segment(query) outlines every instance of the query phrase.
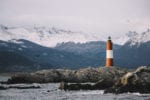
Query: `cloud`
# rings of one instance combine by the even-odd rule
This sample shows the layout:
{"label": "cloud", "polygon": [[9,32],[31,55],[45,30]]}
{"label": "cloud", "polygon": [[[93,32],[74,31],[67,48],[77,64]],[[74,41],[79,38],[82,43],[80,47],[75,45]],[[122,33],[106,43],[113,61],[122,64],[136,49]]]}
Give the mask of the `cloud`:
{"label": "cloud", "polygon": [[0,22],[3,24],[15,26],[18,25],[28,25],[32,26],[36,24],[37,25],[49,26],[53,26],[74,30],[79,30],[87,32],[89,32],[92,34],[103,35],[101,36],[111,35],[118,36],[130,30],[141,31],[142,31],[149,27],[150,21],[150,15],[149,11],[150,5],[150,1],[148,0],[94,0],[41,0],[2,0],[0,4]]}

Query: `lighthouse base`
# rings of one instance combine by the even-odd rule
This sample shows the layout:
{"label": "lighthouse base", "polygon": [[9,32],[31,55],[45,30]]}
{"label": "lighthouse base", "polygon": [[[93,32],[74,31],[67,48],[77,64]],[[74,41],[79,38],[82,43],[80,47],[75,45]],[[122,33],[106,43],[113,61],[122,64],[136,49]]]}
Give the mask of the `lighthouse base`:
{"label": "lighthouse base", "polygon": [[113,66],[113,58],[107,58],[106,61],[106,65],[104,66],[109,67]]}

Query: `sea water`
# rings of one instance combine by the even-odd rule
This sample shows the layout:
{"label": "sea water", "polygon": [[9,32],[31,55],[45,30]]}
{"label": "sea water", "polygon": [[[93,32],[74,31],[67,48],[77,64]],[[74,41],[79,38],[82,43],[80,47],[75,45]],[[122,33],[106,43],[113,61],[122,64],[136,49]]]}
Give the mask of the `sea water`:
{"label": "sea water", "polygon": [[0,90],[0,100],[150,100],[150,94],[131,93],[117,94],[119,95],[111,94],[104,94],[104,91],[102,90],[88,90],[68,91],[59,90],[58,87],[59,87],[59,83],[55,83],[39,84],[36,83],[32,84],[10,84],[9,87],[10,85],[17,86],[25,86],[34,85],[32,86],[38,85],[42,87],[38,89],[14,89]]}

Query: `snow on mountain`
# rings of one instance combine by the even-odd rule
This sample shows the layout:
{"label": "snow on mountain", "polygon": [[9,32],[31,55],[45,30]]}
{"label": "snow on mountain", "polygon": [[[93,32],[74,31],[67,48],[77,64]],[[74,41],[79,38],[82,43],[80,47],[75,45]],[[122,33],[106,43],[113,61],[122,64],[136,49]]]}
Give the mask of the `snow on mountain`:
{"label": "snow on mountain", "polygon": [[148,30],[140,34],[136,35],[131,38],[129,38],[131,39],[126,42],[131,44],[130,45],[130,46],[137,45],[139,46],[140,44],[145,43],[149,41],[150,41],[150,29],[148,29]]}
{"label": "snow on mountain", "polygon": [[147,29],[147,31],[140,33],[138,33],[134,31],[130,31],[123,36],[115,38],[114,40],[113,38],[113,43],[121,45],[123,45],[127,43],[130,43],[130,46],[137,45],[135,44],[140,45],[142,43],[144,43],[150,41],[150,29]]}
{"label": "snow on mountain", "polygon": [[[46,27],[35,27],[31,28],[13,27],[8,27],[1,25],[0,26],[0,40],[12,42],[19,43],[23,43],[16,40],[23,39],[24,39],[38,44],[43,46],[50,47],[54,47],[59,43],[73,42],[76,43],[84,43],[92,41],[106,41],[106,39],[102,37],[101,38],[96,36],[96,35],[89,33],[78,32],[74,32],[69,30],[64,30],[53,27],[50,28]],[[146,30],[148,31],[139,34],[134,31],[130,31],[124,35],[120,37],[114,38],[113,37],[113,42],[114,44],[123,45],[128,42],[131,41],[132,41],[131,45],[133,45],[137,43],[142,43],[150,40],[150,29]]]}
{"label": "snow on mountain", "polygon": [[118,37],[114,39],[113,38],[113,43],[120,45],[123,45],[129,40],[133,37],[139,34],[134,31],[130,31],[124,35],[120,37]]}
{"label": "snow on mountain", "polygon": [[97,37],[91,34],[80,32],[73,32],[69,30],[65,30],[59,29],[52,27],[53,28],[39,27],[29,28],[13,27],[8,27],[1,25],[0,28],[0,40],[13,42],[17,42],[18,44],[17,40],[22,39],[23,39],[39,44],[43,46],[50,47],[54,47],[58,44],[56,43],[69,42],[82,43],[86,43],[88,41],[96,41],[98,40]]}

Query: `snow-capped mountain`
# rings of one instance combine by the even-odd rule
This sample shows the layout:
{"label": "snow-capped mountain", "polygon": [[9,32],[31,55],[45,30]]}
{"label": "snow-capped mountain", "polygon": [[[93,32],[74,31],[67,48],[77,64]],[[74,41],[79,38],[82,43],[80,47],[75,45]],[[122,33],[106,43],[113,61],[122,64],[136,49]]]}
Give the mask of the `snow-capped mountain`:
{"label": "snow-capped mountain", "polygon": [[[1,25],[0,26],[0,40],[9,42],[20,43],[16,40],[22,39],[30,41],[38,44],[43,46],[50,47],[55,47],[57,44],[70,42],[79,43],[84,43],[92,41],[105,41],[107,40],[103,37],[98,37],[95,35],[90,33],[78,32],[72,32],[74,31],[60,29],[53,27],[47,28],[49,27],[35,27],[31,28],[17,27],[8,27]],[[148,41],[150,41],[150,30],[148,29],[147,31],[142,33],[138,33],[134,31],[130,31],[124,35],[120,37],[113,38],[113,42],[114,44],[123,45],[128,42],[132,42],[131,45],[138,44]]]}
{"label": "snow-capped mountain", "polygon": [[150,31],[148,28],[148,30],[142,33],[138,34],[137,34],[133,36],[122,46],[121,47],[121,48],[114,52],[116,52],[116,58],[115,56],[116,62],[116,64],[121,65],[126,65],[132,67],[130,66],[134,67],[132,66],[148,65],[149,66],[150,64],[149,59],[150,61],[150,55],[149,57],[150,53]]}
{"label": "snow-capped mountain", "polygon": [[118,37],[114,39],[113,38],[113,43],[120,45],[123,45],[133,37],[139,34],[134,31],[129,31],[129,32],[125,34],[122,36]]}
{"label": "snow-capped mountain", "polygon": [[1,25],[0,28],[0,40],[13,42],[17,42],[17,40],[22,39],[30,41],[38,44],[43,46],[50,47],[55,47],[58,43],[67,42],[71,42],[69,41],[76,43],[86,43],[88,41],[96,41],[98,40],[97,37],[91,34],[80,32],[73,32],[69,30],[66,30],[58,29],[54,27],[50,28],[42,27],[24,28],[18,27],[8,27]]}
{"label": "snow-capped mountain", "polygon": [[[52,27],[53,28],[39,27],[28,28],[10,27],[6,27],[1,25],[0,28],[0,67],[1,71],[16,71],[16,68],[18,71],[29,70],[35,69],[33,70],[52,68],[60,68],[64,67],[73,68],[78,68],[90,66],[94,67],[95,66],[103,66],[105,62],[106,51],[105,48],[106,43],[103,41],[99,41],[104,39],[99,39],[95,36],[91,34],[80,32],[75,32],[63,30]],[[149,58],[150,52],[150,31],[148,28],[148,30],[142,33],[138,33],[129,31],[128,33],[123,36],[119,38],[113,38],[112,40],[114,44],[113,46],[114,54],[115,65],[119,66],[128,67],[137,67],[140,65],[150,65],[149,61],[150,57]],[[118,44],[120,45],[115,45]],[[136,62],[139,61],[141,62]]]}
{"label": "snow-capped mountain", "polygon": [[136,46],[138,46],[149,41],[150,41],[150,29],[148,29],[148,30],[140,34],[134,36],[129,39],[126,43],[130,44],[130,46],[138,45]]}
{"label": "snow-capped mountain", "polygon": [[129,46],[138,45],[139,45],[146,42],[150,41],[150,29],[147,29],[147,31],[140,33],[138,33],[134,31],[130,31],[123,36],[119,37],[115,39],[113,39],[113,43],[121,45],[125,45],[127,43],[131,45]]}

